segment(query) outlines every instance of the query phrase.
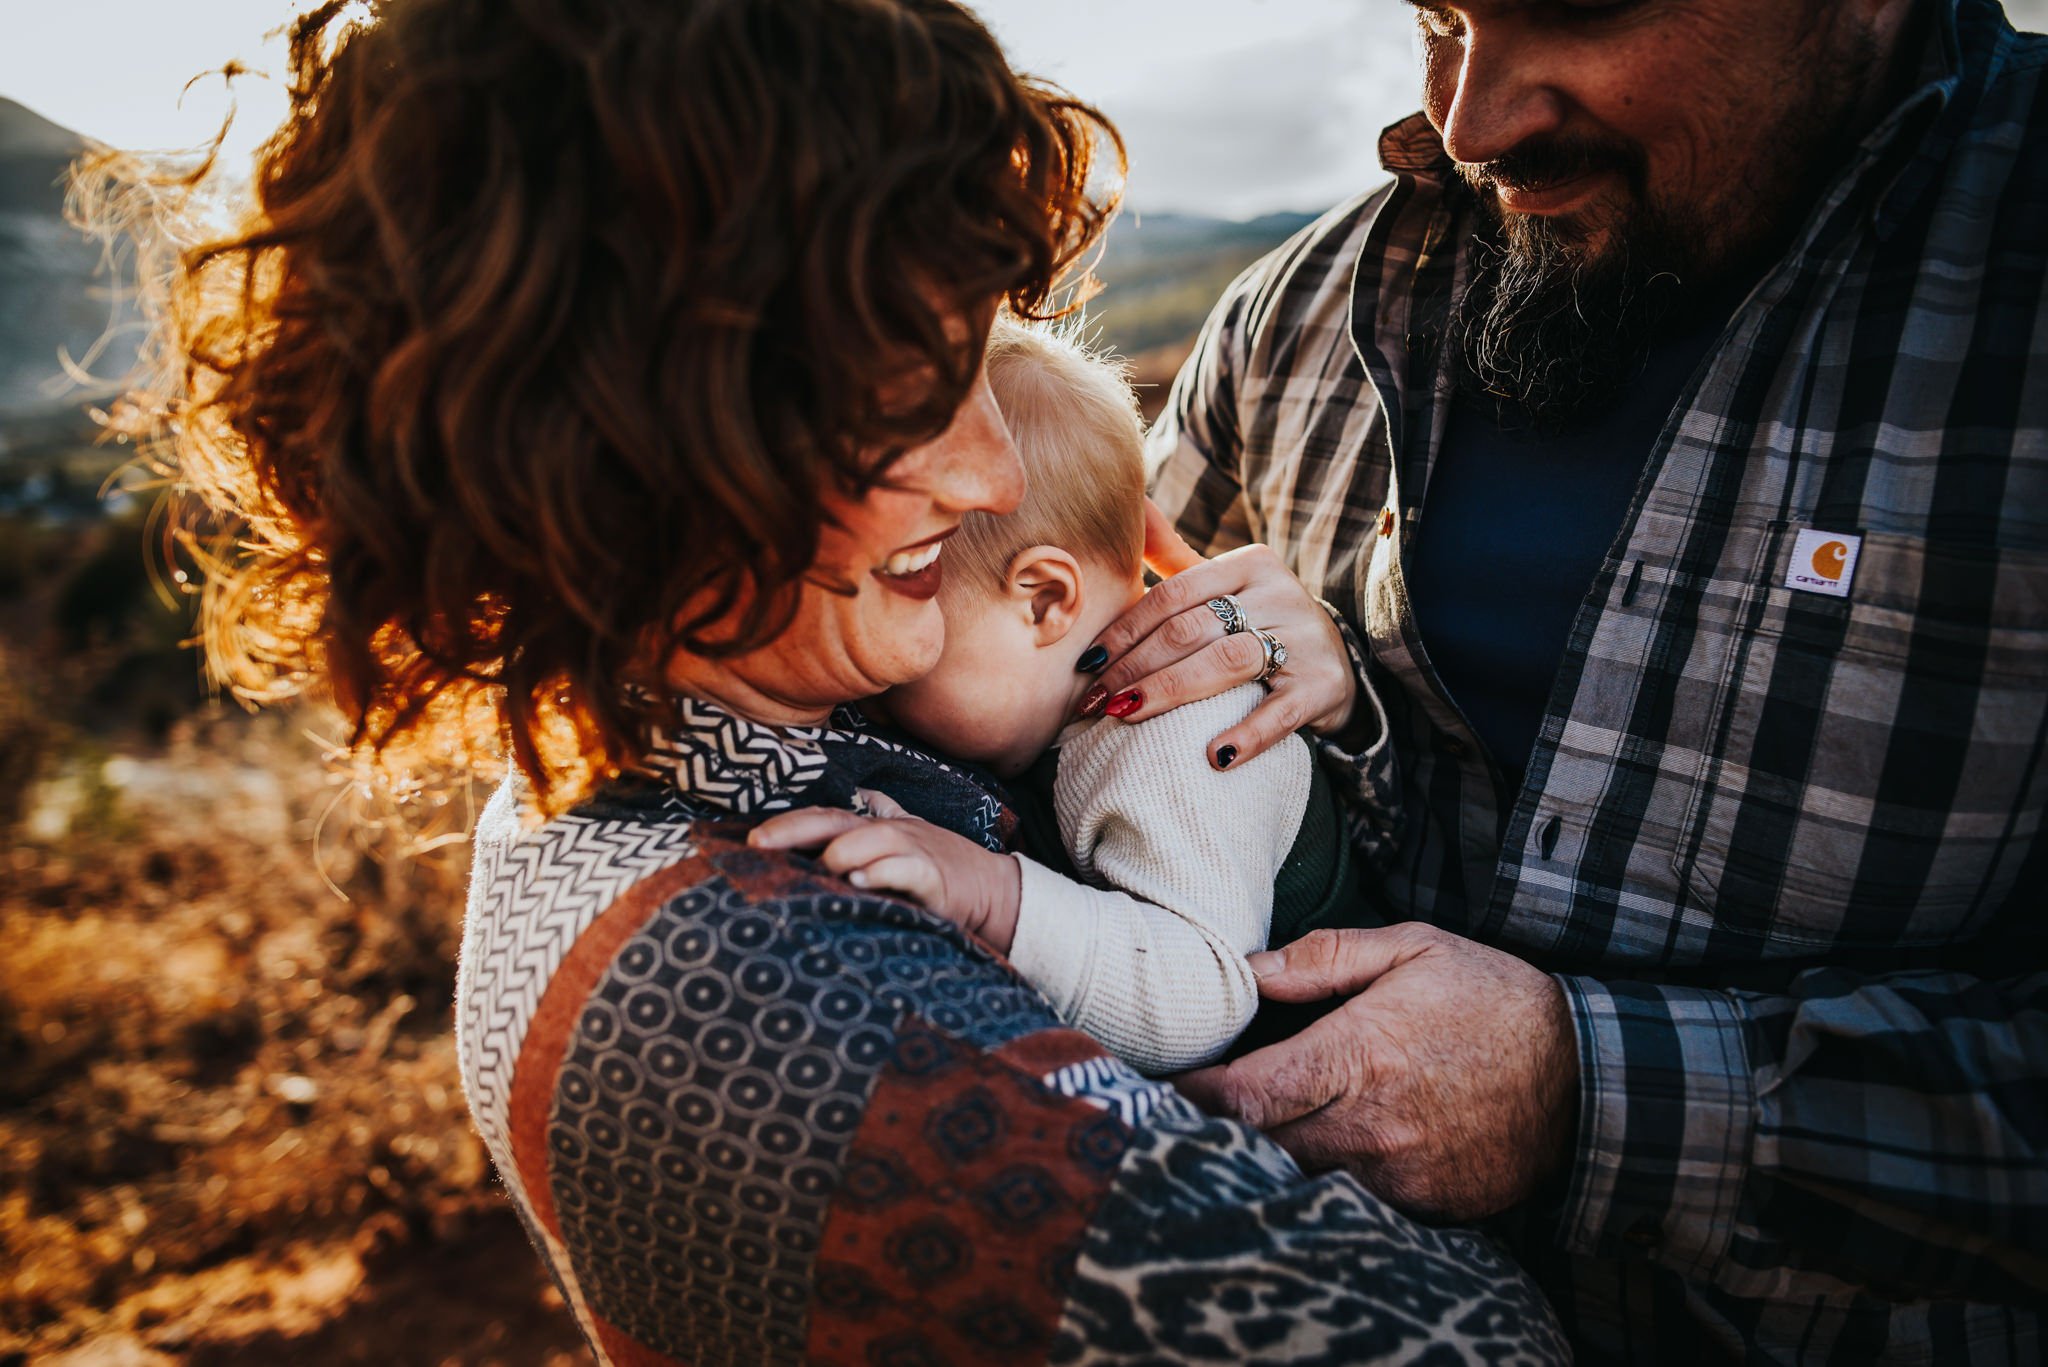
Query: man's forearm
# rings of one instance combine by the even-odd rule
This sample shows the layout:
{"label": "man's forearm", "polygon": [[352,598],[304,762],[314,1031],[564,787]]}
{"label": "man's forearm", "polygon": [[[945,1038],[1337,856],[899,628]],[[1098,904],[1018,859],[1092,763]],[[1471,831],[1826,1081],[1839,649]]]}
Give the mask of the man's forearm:
{"label": "man's forearm", "polygon": [[1792,1262],[1886,1295],[2017,1301],[2048,1292],[2048,974],[1996,983],[1950,974],[1862,975],[1815,969],[1781,996],[1563,978],[1578,1035],[1582,1096],[1578,1143],[1561,1241],[1573,1251],[1650,1260],[1735,1291],[1762,1288]]}

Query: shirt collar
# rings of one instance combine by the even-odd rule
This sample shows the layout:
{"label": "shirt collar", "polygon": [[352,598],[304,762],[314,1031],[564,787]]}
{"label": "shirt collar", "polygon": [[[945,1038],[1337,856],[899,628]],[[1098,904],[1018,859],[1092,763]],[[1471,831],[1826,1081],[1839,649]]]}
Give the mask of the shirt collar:
{"label": "shirt collar", "polygon": [[885,792],[909,813],[997,850],[1008,849],[1016,834],[1017,816],[992,778],[935,757],[876,727],[851,704],[836,709],[824,725],[777,728],[741,717],[715,703],[679,696],[664,705],[642,695],[640,705],[654,707],[663,720],[649,728],[646,752],[628,772],[653,783],[696,816],[751,818],[800,806],[836,807],[866,813],[865,789]]}
{"label": "shirt collar", "polygon": [[1423,112],[1417,112],[1385,128],[1378,139],[1378,152],[1383,169],[1397,176],[1419,176],[1438,180],[1452,171],[1453,163],[1445,148],[1440,135]]}
{"label": "shirt collar", "polygon": [[820,743],[825,727],[779,728],[748,720],[700,698],[675,697],[670,706],[671,720],[650,729],[648,748],[633,770],[676,789],[694,804],[744,816],[790,807],[824,777],[831,764]]}
{"label": "shirt collar", "polygon": [[1988,83],[2013,33],[1997,0],[1934,0],[1915,85],[1903,102],[1864,143],[1866,158],[1875,159],[1892,147],[1911,146],[1912,154],[1878,199],[1873,222],[1880,237],[1887,237],[1936,183],[1975,113],[1976,97]]}

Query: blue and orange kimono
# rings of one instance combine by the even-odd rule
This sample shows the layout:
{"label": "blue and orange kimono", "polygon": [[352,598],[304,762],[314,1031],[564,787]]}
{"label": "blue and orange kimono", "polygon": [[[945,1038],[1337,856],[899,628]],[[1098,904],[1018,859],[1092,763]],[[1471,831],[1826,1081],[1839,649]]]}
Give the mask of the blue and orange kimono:
{"label": "blue and orange kimono", "polygon": [[879,736],[846,714],[821,729],[768,729],[702,703],[683,702],[637,774],[538,828],[521,822],[516,781],[499,792],[480,821],[462,955],[458,1017],[463,1077],[476,1121],[509,1193],[601,1361],[617,1364],[1180,1362],[1565,1361],[1552,1313],[1526,1279],[1478,1232],[1418,1226],[1340,1173],[1307,1178],[1283,1151],[1246,1126],[1204,1116],[1168,1085],[1144,1078],[1071,1028],[997,955],[923,908],[851,888],[805,858],[747,848],[748,826],[789,806],[855,804],[857,787],[888,792],[913,812],[999,849],[1015,838],[1016,817],[994,785]]}

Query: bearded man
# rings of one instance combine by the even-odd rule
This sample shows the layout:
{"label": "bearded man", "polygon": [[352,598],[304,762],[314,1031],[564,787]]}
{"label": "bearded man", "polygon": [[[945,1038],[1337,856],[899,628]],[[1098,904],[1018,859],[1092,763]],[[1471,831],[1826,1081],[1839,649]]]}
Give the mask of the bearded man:
{"label": "bearded man", "polygon": [[[1191,544],[1213,554],[1264,541],[1341,615],[1389,720],[1352,724],[1361,838],[1380,859],[1391,920],[1424,923],[1318,935],[1258,959],[1268,998],[1335,1006],[1296,1038],[1185,1080],[1198,1099],[1264,1126],[1310,1168],[1343,1166],[1408,1209],[1498,1224],[1555,1299],[1585,1360],[2041,1361],[2048,1288],[2048,437],[2048,40],[2014,33],[1994,0],[1468,0],[1418,6],[1427,111],[1386,131],[1380,149],[1395,182],[1336,210],[1241,277],[1210,319],[1159,428],[1157,498]],[[1225,588],[1224,557],[1109,635],[1111,691],[1143,681],[1148,714],[1227,679],[1235,636],[1165,648],[1151,627]],[[1267,717],[1217,741],[1218,766],[1315,716],[1280,674]]]}

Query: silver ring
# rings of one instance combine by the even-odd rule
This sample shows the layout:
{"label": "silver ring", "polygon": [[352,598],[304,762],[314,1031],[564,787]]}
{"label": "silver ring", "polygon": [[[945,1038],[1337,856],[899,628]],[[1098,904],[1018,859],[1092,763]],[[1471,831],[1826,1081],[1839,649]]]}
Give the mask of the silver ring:
{"label": "silver ring", "polygon": [[1250,629],[1242,604],[1234,595],[1223,595],[1207,600],[1207,606],[1221,620],[1226,635],[1241,633]]}
{"label": "silver ring", "polygon": [[1274,633],[1265,629],[1251,628],[1252,633],[1258,638],[1264,650],[1264,659],[1261,669],[1255,677],[1256,682],[1267,683],[1287,662],[1287,649]]}

